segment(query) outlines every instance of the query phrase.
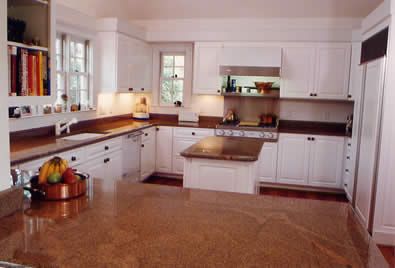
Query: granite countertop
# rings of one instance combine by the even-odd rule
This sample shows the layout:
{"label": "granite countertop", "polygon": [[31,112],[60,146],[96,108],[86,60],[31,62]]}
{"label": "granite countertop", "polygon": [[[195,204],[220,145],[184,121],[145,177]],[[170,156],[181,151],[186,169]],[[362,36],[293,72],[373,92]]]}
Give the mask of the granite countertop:
{"label": "granite countertop", "polygon": [[305,121],[280,120],[279,129],[278,128],[279,133],[301,134],[314,135],[336,136],[343,137],[347,137],[351,136],[346,133],[346,124],[342,123],[319,122]]}
{"label": "granite countertop", "polygon": [[372,240],[358,222],[357,217],[349,204],[326,201],[310,200],[186,189],[173,187],[94,179],[92,195],[88,198],[84,196],[64,202],[42,202],[36,201],[26,204],[26,211],[19,211],[10,216],[2,218],[0,222],[0,260],[37,267],[189,267],[387,267],[385,260]]}
{"label": "granite countertop", "polygon": [[220,160],[247,161],[257,161],[263,145],[265,140],[261,139],[243,138],[219,137],[206,137],[188,148],[181,153],[182,157],[193,158],[202,158]]}

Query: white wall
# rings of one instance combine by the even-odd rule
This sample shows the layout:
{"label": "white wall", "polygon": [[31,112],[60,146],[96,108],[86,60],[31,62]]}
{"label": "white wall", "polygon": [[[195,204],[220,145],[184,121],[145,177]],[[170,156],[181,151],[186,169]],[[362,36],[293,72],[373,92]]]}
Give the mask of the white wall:
{"label": "white wall", "polygon": [[8,58],[7,39],[6,41],[7,33],[7,1],[1,0],[0,3],[0,84],[2,89],[0,92],[0,141],[0,191],[9,188],[10,184],[10,157],[8,125],[8,91],[6,90],[8,87]]}

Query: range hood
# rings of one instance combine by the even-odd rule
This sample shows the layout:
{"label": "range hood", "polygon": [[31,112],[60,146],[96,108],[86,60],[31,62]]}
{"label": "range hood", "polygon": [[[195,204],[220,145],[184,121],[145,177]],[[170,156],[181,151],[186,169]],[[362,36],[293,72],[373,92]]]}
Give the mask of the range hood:
{"label": "range hood", "polygon": [[281,68],[281,48],[273,47],[224,47],[220,65],[220,75],[252,76],[262,76],[279,77]]}

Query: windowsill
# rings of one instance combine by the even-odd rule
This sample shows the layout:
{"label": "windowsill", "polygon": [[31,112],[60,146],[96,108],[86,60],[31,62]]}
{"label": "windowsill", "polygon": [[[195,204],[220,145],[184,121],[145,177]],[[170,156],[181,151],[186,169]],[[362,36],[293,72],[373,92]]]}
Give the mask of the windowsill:
{"label": "windowsill", "polygon": [[48,114],[36,115],[26,116],[18,118],[9,118],[9,120],[15,120],[28,119],[40,117],[47,117],[59,115],[63,115],[78,114],[82,114],[91,112],[95,112],[97,111],[96,108],[91,109],[86,111],[84,111],[69,112],[55,113]]}

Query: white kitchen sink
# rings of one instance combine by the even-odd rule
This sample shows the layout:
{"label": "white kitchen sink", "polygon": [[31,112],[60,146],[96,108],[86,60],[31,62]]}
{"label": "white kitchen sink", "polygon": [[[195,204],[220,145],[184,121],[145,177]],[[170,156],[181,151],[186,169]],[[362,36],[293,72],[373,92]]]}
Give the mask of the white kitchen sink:
{"label": "white kitchen sink", "polygon": [[98,133],[82,133],[80,134],[74,135],[66,137],[60,138],[63,140],[75,140],[73,141],[84,140],[94,138],[101,137],[105,135],[106,134]]}

